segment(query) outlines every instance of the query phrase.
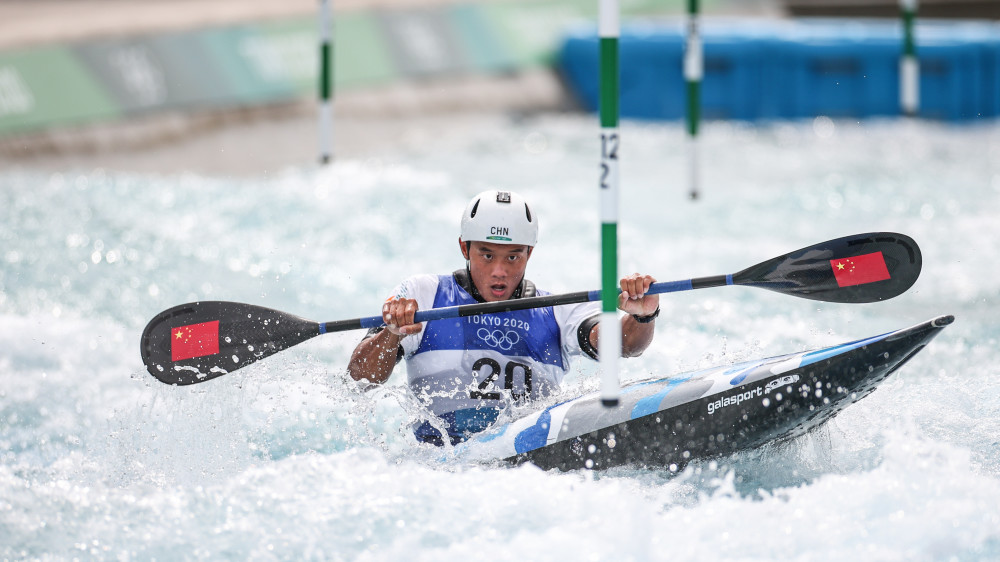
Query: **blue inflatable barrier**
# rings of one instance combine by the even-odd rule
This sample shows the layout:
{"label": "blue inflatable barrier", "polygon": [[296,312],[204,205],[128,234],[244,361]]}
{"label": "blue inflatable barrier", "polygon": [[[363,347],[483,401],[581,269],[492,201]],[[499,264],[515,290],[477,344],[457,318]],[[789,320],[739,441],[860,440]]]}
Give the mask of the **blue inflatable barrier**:
{"label": "blue inflatable barrier", "polygon": [[[902,34],[899,25],[884,21],[871,22],[822,20],[806,22],[723,23],[703,26],[704,75],[701,88],[702,115],[706,118],[746,120],[807,118],[821,115],[849,118],[899,115],[899,64]],[[918,54],[920,62],[920,114],[925,117],[949,120],[966,120],[1000,116],[1000,26],[995,24],[934,22],[918,27]],[[656,26],[624,26],[620,41],[620,111],[623,118],[666,120],[683,118],[686,104],[682,65],[685,38],[680,22]],[[596,112],[598,101],[598,52],[596,32],[590,28],[567,36],[558,57],[561,72],[584,108]]]}

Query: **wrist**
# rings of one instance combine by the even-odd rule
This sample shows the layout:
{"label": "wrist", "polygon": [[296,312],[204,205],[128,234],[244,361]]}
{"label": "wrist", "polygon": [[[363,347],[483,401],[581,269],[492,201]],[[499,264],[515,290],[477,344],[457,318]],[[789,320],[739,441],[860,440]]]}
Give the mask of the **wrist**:
{"label": "wrist", "polygon": [[377,334],[376,332],[377,339],[380,345],[386,345],[390,346],[399,344],[405,335],[406,334],[399,333],[397,328],[384,325],[379,328]]}
{"label": "wrist", "polygon": [[637,322],[642,324],[654,322],[655,319],[659,316],[660,312],[660,308],[658,305],[656,309],[653,313],[644,316],[635,314],[631,314],[632,318]]}

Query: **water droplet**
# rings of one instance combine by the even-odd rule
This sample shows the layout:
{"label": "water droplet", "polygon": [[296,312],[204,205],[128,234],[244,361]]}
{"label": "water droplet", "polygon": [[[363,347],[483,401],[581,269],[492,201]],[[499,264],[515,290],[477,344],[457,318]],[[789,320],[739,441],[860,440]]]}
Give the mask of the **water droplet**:
{"label": "water droplet", "polygon": [[921,206],[920,211],[920,217],[924,220],[930,220],[934,218],[935,214],[935,210],[932,204],[926,203]]}
{"label": "water droplet", "polygon": [[832,119],[826,116],[817,116],[813,122],[813,129],[815,134],[822,139],[828,139],[834,137],[836,130],[836,126]]}
{"label": "water droplet", "polygon": [[542,133],[537,131],[533,131],[527,135],[524,140],[524,147],[526,151],[532,154],[541,154],[547,149],[548,143],[546,136]]}

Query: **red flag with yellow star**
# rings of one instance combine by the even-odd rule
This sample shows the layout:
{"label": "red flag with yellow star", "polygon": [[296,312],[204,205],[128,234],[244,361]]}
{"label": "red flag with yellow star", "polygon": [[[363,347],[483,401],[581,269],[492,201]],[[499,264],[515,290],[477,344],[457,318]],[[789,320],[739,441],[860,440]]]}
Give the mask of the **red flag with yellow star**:
{"label": "red flag with yellow star", "polygon": [[891,278],[883,255],[880,251],[848,258],[829,260],[838,286],[843,287],[866,284]]}
{"label": "red flag with yellow star", "polygon": [[219,353],[219,320],[177,327],[171,330],[171,361],[176,361],[215,354]]}

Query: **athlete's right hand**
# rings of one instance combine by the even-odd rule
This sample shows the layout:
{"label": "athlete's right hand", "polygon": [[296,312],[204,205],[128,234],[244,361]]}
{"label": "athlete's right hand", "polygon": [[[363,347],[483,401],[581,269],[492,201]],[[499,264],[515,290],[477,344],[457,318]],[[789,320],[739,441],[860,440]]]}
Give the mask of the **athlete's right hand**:
{"label": "athlete's right hand", "polygon": [[423,327],[421,323],[414,323],[415,315],[418,309],[417,301],[413,299],[399,298],[386,301],[383,307],[382,312],[383,321],[386,325],[386,329],[392,333],[399,336],[404,336],[419,333]]}

